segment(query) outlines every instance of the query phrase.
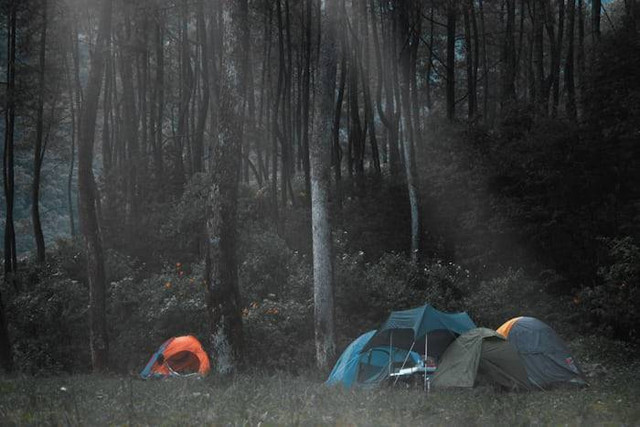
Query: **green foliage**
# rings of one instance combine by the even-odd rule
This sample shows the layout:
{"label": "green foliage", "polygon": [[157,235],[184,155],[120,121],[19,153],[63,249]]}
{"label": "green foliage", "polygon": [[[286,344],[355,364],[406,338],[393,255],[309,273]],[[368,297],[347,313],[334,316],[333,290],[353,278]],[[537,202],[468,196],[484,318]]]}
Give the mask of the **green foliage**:
{"label": "green foliage", "polygon": [[640,304],[640,246],[629,236],[617,239],[604,239],[603,242],[607,250],[606,260],[598,269],[599,284],[584,288],[574,300],[575,304],[579,306],[587,318],[591,319],[590,326],[607,332],[620,338],[636,340],[640,337],[640,312],[638,308]]}
{"label": "green foliage", "polygon": [[427,303],[431,304],[441,310],[461,309],[462,288],[467,288],[470,275],[468,271],[457,265],[436,260],[432,262],[414,264],[407,255],[391,253],[383,255],[377,262],[369,262],[365,260],[365,255],[362,251],[351,254],[343,253],[337,261],[336,301],[339,321],[338,326],[344,330],[348,336],[352,337],[379,324],[393,310],[405,309]]}
{"label": "green foliage", "polygon": [[515,270],[509,269],[503,274],[491,279],[472,284],[466,289],[463,305],[477,325],[496,329],[506,321],[517,316],[530,316],[543,319],[547,322],[553,322],[556,318],[561,316],[560,310],[561,302],[548,295],[545,290],[543,284],[526,276],[522,270]]}
{"label": "green foliage", "polygon": [[307,369],[313,366],[315,354],[313,325],[313,300],[300,302],[292,300],[278,302],[266,299],[259,303],[255,302],[244,309],[243,315],[246,343],[246,350],[245,355],[249,366],[258,366],[262,369],[276,369],[296,372]]}
{"label": "green foliage", "polygon": [[127,276],[109,285],[109,319],[112,355],[117,355],[116,369],[139,370],[153,351],[164,341],[173,336],[192,334],[204,340],[207,336],[207,319],[205,302],[204,271],[203,263],[187,266],[179,262],[165,267],[163,272],[138,281],[134,276]]}
{"label": "green foliage", "polygon": [[19,370],[23,372],[49,375],[63,371],[71,372],[88,368],[89,364],[88,332],[87,328],[88,318],[88,289],[83,283],[69,277],[62,269],[50,265],[41,269],[31,265],[22,274],[31,277],[30,283],[16,292],[14,288],[6,287],[2,290],[11,337],[14,349],[14,359]]}

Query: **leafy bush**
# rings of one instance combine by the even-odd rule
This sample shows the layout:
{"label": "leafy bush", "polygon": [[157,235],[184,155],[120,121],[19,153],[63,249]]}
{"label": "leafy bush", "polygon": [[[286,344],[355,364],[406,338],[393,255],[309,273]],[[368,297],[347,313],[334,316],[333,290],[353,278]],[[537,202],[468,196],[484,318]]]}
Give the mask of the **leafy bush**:
{"label": "leafy bush", "polygon": [[384,254],[377,262],[366,262],[364,253],[360,251],[353,254],[342,254],[337,260],[336,300],[338,317],[338,326],[348,336],[352,337],[374,327],[384,320],[390,311],[410,308],[427,303],[443,311],[461,309],[462,289],[466,288],[470,276],[468,271],[457,265],[436,260],[431,262],[414,264],[406,255],[393,253]]}
{"label": "leafy bush", "polygon": [[265,368],[295,371],[313,366],[314,358],[313,301],[298,301],[292,300],[281,302],[265,299],[261,303],[255,302],[243,311],[246,346],[245,355],[250,366],[257,366]]}
{"label": "leafy bush", "polygon": [[204,340],[207,335],[207,322],[204,279],[204,266],[202,262],[188,267],[177,261],[174,265],[166,266],[163,272],[142,280],[137,280],[131,275],[110,284],[108,310],[111,338],[111,354],[118,359],[117,368],[140,369],[152,352],[163,342],[172,336],[192,334]]}
{"label": "leafy bush", "polygon": [[574,300],[575,304],[579,306],[586,317],[591,319],[590,325],[606,332],[618,338],[637,340],[640,336],[639,308],[640,304],[640,248],[630,236],[617,239],[603,239],[607,252],[605,261],[598,269],[599,284],[584,288]]}
{"label": "leafy bush", "polygon": [[2,289],[2,294],[6,302],[6,314],[14,349],[14,359],[20,371],[37,374],[54,374],[64,370],[68,372],[88,369],[90,362],[88,343],[88,290],[85,284],[71,278],[61,269],[49,265],[41,270],[30,264],[22,274],[32,276],[31,283],[18,291],[9,287]]}
{"label": "leafy bush", "polygon": [[528,316],[537,317],[553,324],[559,314],[560,301],[555,301],[546,293],[544,285],[538,281],[526,276],[522,270],[509,269],[504,273],[492,279],[482,281],[477,284],[465,289],[464,307],[477,325],[496,329],[506,321],[517,316]]}

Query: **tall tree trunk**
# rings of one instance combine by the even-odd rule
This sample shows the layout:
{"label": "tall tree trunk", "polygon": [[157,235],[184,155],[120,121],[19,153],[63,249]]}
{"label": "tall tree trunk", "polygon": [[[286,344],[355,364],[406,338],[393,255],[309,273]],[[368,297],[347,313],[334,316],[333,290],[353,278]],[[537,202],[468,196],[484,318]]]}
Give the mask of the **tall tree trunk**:
{"label": "tall tree trunk", "polygon": [[[13,281],[16,267],[15,244],[15,238],[13,222],[13,194],[14,190],[13,151],[13,139],[15,119],[15,80],[16,40],[16,14],[17,2],[10,2],[7,17],[7,40],[8,44],[7,67],[7,80],[5,118],[5,129],[3,167],[3,177],[6,213],[5,221],[4,260],[4,281]],[[13,352],[1,297],[0,294],[0,362],[5,372],[12,372],[14,367],[13,362]]]}
{"label": "tall tree trunk", "polygon": [[[557,117],[557,113],[560,95],[560,75],[562,52],[564,32],[564,17],[565,9],[564,0],[557,0],[558,10],[558,23],[557,38],[553,44],[551,45],[556,47],[553,49],[552,68],[551,72],[552,74],[552,109],[551,115],[553,118]],[[554,20],[549,19],[550,23]]]}
{"label": "tall tree trunk", "polygon": [[592,0],[591,3],[592,8],[591,12],[592,26],[591,31],[592,29],[592,40],[595,44],[600,38],[600,24],[601,18],[602,0]]}
{"label": "tall tree trunk", "polygon": [[6,76],[7,85],[6,94],[3,170],[3,178],[6,210],[4,244],[4,279],[16,285],[14,274],[17,270],[17,259],[15,233],[13,215],[14,193],[14,141],[16,90],[15,80],[16,74],[15,68],[16,60],[16,38],[17,2],[9,2],[7,33],[8,49]]}
{"label": "tall tree trunk", "polygon": [[544,67],[544,36],[543,31],[544,19],[543,2],[540,0],[534,0],[533,22],[532,24],[534,33],[533,38],[534,59],[535,69],[536,109],[539,115],[543,116],[547,116],[547,94]]}
{"label": "tall tree trunk", "polygon": [[336,192],[336,204],[340,210],[342,207],[342,150],[340,143],[340,126],[345,88],[346,84],[346,58],[343,50],[340,71],[339,84],[334,117],[333,124],[333,146],[334,172]]}
{"label": "tall tree trunk", "polygon": [[198,1],[197,26],[198,36],[201,49],[201,63],[202,95],[199,105],[193,156],[194,160],[193,173],[203,172],[204,148],[204,136],[210,101],[209,66],[209,61],[208,56],[209,50],[207,32],[204,9],[203,0]]}
{"label": "tall tree trunk", "polygon": [[474,118],[476,107],[476,77],[474,73],[474,67],[475,57],[472,45],[471,11],[474,8],[473,1],[468,1],[466,5],[464,5],[463,11],[465,34],[466,72],[467,70],[467,92],[468,114],[468,119],[471,120]]}
{"label": "tall tree trunk", "polygon": [[[400,167],[400,157],[398,145],[398,114],[396,113],[393,101],[393,95],[392,80],[394,77],[390,71],[387,61],[383,62],[382,58],[383,54],[392,54],[388,51],[383,52],[384,46],[381,46],[378,34],[374,5],[373,0],[370,0],[370,10],[372,26],[372,30],[376,60],[376,67],[378,70],[378,85],[376,95],[376,102],[378,114],[387,131],[387,139],[389,172],[392,177],[398,176]],[[383,32],[383,40],[387,46],[389,43]],[[385,102],[382,101],[383,89],[385,96]]]}
{"label": "tall tree trunk", "polygon": [[[420,232],[420,222],[419,199],[417,184],[417,173],[414,159],[415,131],[412,117],[410,92],[411,82],[411,53],[409,49],[402,49],[400,57],[401,102],[402,107],[403,129],[405,137],[403,141],[403,149],[405,172],[410,205],[411,219],[411,243],[410,248],[412,261],[417,262],[419,254]],[[410,21],[409,12],[409,5],[404,4],[399,11],[400,15],[401,40],[407,39],[412,36],[411,32],[414,31],[414,27]]]}
{"label": "tall tree trunk", "polygon": [[326,0],[321,2],[322,27],[324,32],[320,45],[319,62],[319,75],[317,115],[315,119],[311,150],[312,235],[313,241],[314,289],[316,362],[319,369],[326,370],[334,357],[335,349],[334,322],[334,278],[332,252],[331,229],[329,214],[330,157],[332,117],[334,110],[336,67],[336,0]]}
{"label": "tall tree trunk", "polygon": [[446,71],[446,95],[447,117],[450,121],[455,119],[455,55],[456,33],[456,2],[449,0],[447,7],[447,48]]}
{"label": "tall tree trunk", "polygon": [[485,17],[483,4],[483,0],[478,0],[480,19],[480,31],[482,35],[482,55],[483,63],[482,67],[483,71],[483,114],[485,126],[489,123],[489,112],[488,108],[489,94],[489,69],[487,49],[487,39],[485,23]]}
{"label": "tall tree trunk", "polygon": [[38,85],[39,89],[36,125],[36,137],[34,151],[34,175],[32,185],[32,221],[36,246],[36,259],[38,263],[45,263],[45,243],[41,223],[39,210],[41,171],[46,147],[43,145],[44,113],[45,73],[46,59],[46,39],[48,23],[47,10],[48,3],[47,0],[42,0],[42,26],[40,38],[40,43]]}
{"label": "tall tree trunk", "polygon": [[503,46],[502,59],[503,64],[502,69],[502,81],[501,108],[508,110],[511,103],[515,101],[516,96],[515,91],[516,65],[516,54],[514,33],[515,31],[515,11],[516,7],[515,0],[506,0],[507,16],[505,34]]}
{"label": "tall tree trunk", "polygon": [[103,371],[107,368],[108,358],[108,343],[106,319],[106,293],[105,272],[101,233],[98,214],[99,197],[92,167],[95,129],[98,104],[101,88],[105,62],[105,51],[111,30],[112,0],[103,0],[101,6],[98,33],[95,49],[92,56],[85,98],[80,121],[78,179],[80,225],[84,240],[87,259],[87,275],[89,283],[90,300],[89,315],[91,357],[94,371]]}
{"label": "tall tree trunk", "polygon": [[220,140],[212,146],[212,182],[207,201],[206,248],[206,265],[205,271],[207,294],[207,305],[211,350],[219,373],[228,373],[235,370],[242,357],[243,340],[242,321],[240,311],[240,297],[238,285],[237,240],[237,203],[240,169],[241,141],[241,118],[243,101],[237,97],[245,80],[247,64],[241,58],[243,32],[237,14],[242,0],[237,0],[231,4],[234,9],[230,26],[232,35],[230,42],[233,50],[231,57],[235,58],[235,66],[239,74],[236,87],[232,87],[229,81],[222,82],[220,90],[225,90],[219,101],[220,124],[219,122]]}
{"label": "tall tree trunk", "polygon": [[65,58],[65,65],[66,81],[69,94],[69,99],[71,123],[71,148],[69,169],[67,179],[67,193],[68,211],[70,223],[70,234],[73,239],[76,235],[72,191],[73,185],[73,178],[75,163],[75,150],[77,134],[77,123],[76,112],[77,106],[75,99],[75,92],[71,77],[71,68]]}
{"label": "tall tree trunk", "polygon": [[568,0],[567,5],[568,20],[567,33],[567,51],[564,72],[564,84],[567,92],[566,107],[566,112],[569,119],[575,122],[577,118],[575,93],[574,70],[574,38],[575,16],[575,0]]}
{"label": "tall tree trunk", "polygon": [[304,174],[305,190],[305,194],[308,201],[310,201],[311,184],[310,179],[309,141],[310,135],[310,92],[311,70],[311,52],[312,38],[311,34],[312,20],[312,0],[304,0],[305,15],[304,20],[305,24],[304,29],[304,50],[303,55],[304,59],[304,63],[302,91],[302,162]]}

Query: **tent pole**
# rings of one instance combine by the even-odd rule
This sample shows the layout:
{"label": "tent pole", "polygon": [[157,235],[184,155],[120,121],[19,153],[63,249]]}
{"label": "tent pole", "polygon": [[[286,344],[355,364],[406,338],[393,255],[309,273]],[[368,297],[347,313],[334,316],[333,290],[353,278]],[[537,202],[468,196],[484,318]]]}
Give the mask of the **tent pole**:
{"label": "tent pole", "polygon": [[426,392],[427,388],[427,373],[428,345],[428,331],[425,335],[425,342],[424,363],[424,372],[423,383],[423,387]]}
{"label": "tent pole", "polygon": [[[404,369],[405,364],[408,359],[410,354],[413,349],[415,344],[415,340],[414,340],[411,347],[407,353],[404,360],[403,359],[403,363],[401,367],[401,370]],[[399,375],[397,375],[395,381],[394,380],[394,385],[396,384],[399,378]]]}
{"label": "tent pole", "polygon": [[389,355],[389,376],[391,375],[392,365],[392,338],[393,330],[391,330],[390,333]]}

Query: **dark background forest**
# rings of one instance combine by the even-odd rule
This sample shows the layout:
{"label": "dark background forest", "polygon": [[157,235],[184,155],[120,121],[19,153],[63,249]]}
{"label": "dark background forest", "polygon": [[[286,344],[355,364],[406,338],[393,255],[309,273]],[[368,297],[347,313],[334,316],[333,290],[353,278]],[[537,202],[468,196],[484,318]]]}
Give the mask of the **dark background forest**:
{"label": "dark background forest", "polygon": [[430,303],[441,310],[466,310],[477,324],[494,328],[516,314],[539,316],[567,336],[594,334],[633,343],[640,339],[640,4],[634,0],[341,0],[322,2],[315,0],[8,0],[0,7],[0,53],[4,196],[0,198],[4,239],[0,326],[2,362],[5,369],[33,373],[140,370],[150,353],[168,337],[190,333],[204,340],[221,372],[249,365],[298,372],[316,364],[325,370],[350,340],[384,320],[389,311]]}

